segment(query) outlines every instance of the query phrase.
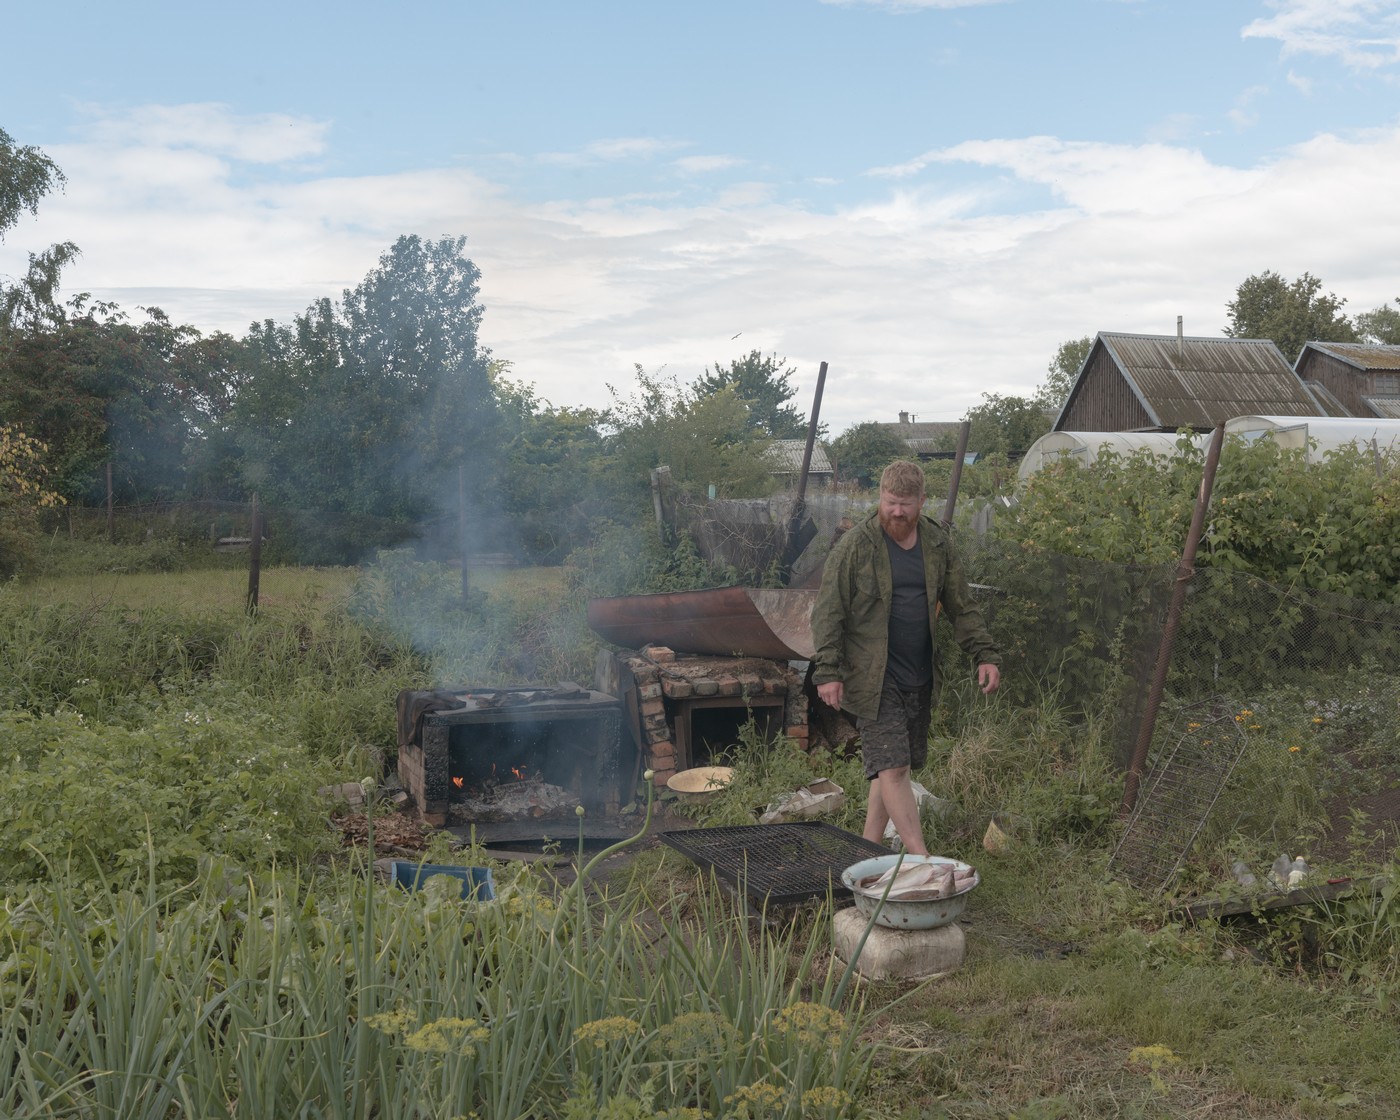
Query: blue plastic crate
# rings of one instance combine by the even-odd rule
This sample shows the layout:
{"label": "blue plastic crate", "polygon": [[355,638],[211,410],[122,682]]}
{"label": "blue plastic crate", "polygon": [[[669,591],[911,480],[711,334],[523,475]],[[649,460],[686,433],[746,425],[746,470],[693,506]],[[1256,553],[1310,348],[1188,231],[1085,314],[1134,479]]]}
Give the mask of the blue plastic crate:
{"label": "blue plastic crate", "polygon": [[419,889],[429,876],[442,875],[457,879],[461,882],[461,898],[492,902],[495,898],[494,882],[490,868],[479,867],[413,863],[405,861],[394,861],[392,867],[392,879],[395,884],[407,890]]}

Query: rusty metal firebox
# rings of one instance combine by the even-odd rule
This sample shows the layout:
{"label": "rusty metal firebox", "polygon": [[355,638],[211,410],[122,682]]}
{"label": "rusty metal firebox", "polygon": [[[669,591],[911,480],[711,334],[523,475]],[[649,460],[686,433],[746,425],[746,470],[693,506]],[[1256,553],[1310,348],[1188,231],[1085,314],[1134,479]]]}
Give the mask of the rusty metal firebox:
{"label": "rusty metal firebox", "polygon": [[[399,776],[426,823],[445,825],[457,786],[476,790],[508,773],[567,789],[577,795],[577,802],[592,812],[615,812],[624,798],[622,783],[631,777],[622,773],[620,720],[621,704],[617,697],[571,684],[554,688],[464,689],[431,693],[436,702],[424,706],[409,733],[400,732]],[[406,699],[400,696],[401,714]]]}

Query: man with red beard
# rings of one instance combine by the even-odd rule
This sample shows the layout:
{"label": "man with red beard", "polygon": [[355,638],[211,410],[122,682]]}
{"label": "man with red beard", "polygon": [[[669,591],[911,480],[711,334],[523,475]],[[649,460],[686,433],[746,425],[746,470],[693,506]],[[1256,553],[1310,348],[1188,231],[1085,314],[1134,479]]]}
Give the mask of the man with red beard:
{"label": "man with red beard", "polygon": [[840,539],[827,559],[811,620],[815,647],[813,677],[821,701],[856,716],[866,777],[871,783],[863,835],[869,840],[882,843],[887,823],[892,821],[908,853],[928,855],[911,783],[911,771],[925,765],[932,706],[936,703],[940,680],[935,657],[934,628],[940,609],[953,625],[955,639],[976,665],[979,687],[988,695],[999,687],[999,653],[971,596],[949,534],[939,522],[920,513],[925,499],[925,477],[916,462],[897,461],[881,474],[878,509]]}

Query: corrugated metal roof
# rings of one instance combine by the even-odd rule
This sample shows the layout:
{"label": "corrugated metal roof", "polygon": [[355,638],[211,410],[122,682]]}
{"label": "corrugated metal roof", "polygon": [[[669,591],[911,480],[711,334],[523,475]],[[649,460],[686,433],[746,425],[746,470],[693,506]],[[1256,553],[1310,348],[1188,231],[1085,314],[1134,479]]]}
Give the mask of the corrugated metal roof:
{"label": "corrugated metal roof", "polygon": [[961,421],[933,422],[905,422],[882,423],[882,427],[909,445],[910,449],[917,454],[930,454],[945,449],[952,451],[956,448]]}
{"label": "corrugated metal roof", "polygon": [[1366,397],[1362,400],[1370,407],[1378,418],[1393,419],[1400,419],[1400,397]]}
{"label": "corrugated metal roof", "polygon": [[1272,341],[1225,338],[1178,338],[1174,336],[1137,335],[1102,332],[1098,336],[1147,411],[1161,428],[1211,428],[1231,417],[1244,414],[1315,415],[1318,407]]}
{"label": "corrugated metal roof", "polygon": [[[775,473],[800,473],[807,443],[806,439],[793,439],[789,440],[775,440],[770,443],[767,454]],[[809,468],[809,475],[835,473],[825,450],[820,443],[815,443]]]}
{"label": "corrugated metal roof", "polygon": [[1361,370],[1400,369],[1400,346],[1309,341],[1304,348],[1304,353],[1309,348],[1329,355]]}
{"label": "corrugated metal roof", "polygon": [[1345,405],[1324,385],[1320,381],[1310,380],[1304,380],[1305,385],[1326,414],[1337,417],[1346,417],[1352,415]]}

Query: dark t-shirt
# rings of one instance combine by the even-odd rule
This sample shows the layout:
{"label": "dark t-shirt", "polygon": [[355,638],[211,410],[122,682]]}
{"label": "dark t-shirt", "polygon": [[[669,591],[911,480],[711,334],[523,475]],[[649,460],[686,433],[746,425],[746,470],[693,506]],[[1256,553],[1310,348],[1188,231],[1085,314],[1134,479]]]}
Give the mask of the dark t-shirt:
{"label": "dark t-shirt", "polygon": [[929,622],[929,604],[920,542],[908,550],[902,548],[885,533],[885,542],[890,559],[892,575],[892,597],[889,621],[886,681],[901,689],[912,690],[929,683],[932,679],[933,659],[932,641]]}

